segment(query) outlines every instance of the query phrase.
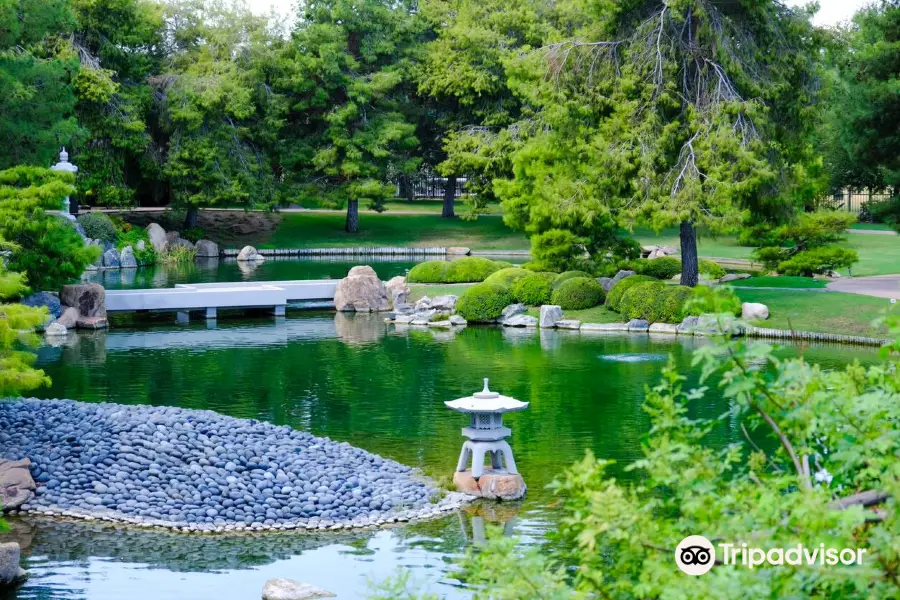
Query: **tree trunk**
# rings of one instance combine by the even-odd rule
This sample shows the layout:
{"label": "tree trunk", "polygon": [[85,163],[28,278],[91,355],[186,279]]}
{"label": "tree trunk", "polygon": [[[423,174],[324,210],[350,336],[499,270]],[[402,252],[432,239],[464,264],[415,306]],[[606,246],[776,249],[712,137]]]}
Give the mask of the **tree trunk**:
{"label": "tree trunk", "polygon": [[359,219],[359,215],[358,200],[348,200],[347,213],[345,231],[351,233],[355,233],[358,231]]}
{"label": "tree trunk", "polygon": [[680,237],[682,270],[680,284],[684,286],[693,287],[697,285],[699,278],[699,269],[696,232],[692,220],[686,220],[681,223],[680,228]]}
{"label": "tree trunk", "polygon": [[457,177],[453,175],[447,177],[446,185],[445,186],[442,213],[441,217],[448,218],[455,218],[454,205]]}
{"label": "tree trunk", "polygon": [[404,198],[409,202],[413,202],[414,198],[414,192],[411,180],[409,175],[400,175],[399,182],[399,195]]}
{"label": "tree trunk", "polygon": [[195,206],[190,206],[187,210],[184,221],[183,228],[185,230],[196,228],[198,225],[199,208]]}

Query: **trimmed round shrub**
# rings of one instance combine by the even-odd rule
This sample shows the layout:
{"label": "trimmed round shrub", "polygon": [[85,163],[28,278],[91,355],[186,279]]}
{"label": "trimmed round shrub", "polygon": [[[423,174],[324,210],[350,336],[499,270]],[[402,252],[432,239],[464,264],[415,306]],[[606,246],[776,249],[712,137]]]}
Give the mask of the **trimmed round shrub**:
{"label": "trimmed round shrub", "polygon": [[495,265],[500,269],[512,268],[517,266],[510,262],[506,261],[494,261]]}
{"label": "trimmed round shrub", "polygon": [[718,279],[726,275],[726,271],[719,264],[711,260],[705,259],[699,259],[699,271],[704,274],[710,279]]}
{"label": "trimmed round shrub", "polygon": [[694,290],[686,286],[677,286],[667,285],[665,290],[658,294],[651,307],[651,309],[646,318],[652,322],[656,322],[676,324],[681,322],[688,314],[687,307],[688,301],[694,296]]}
{"label": "trimmed round shrub", "polygon": [[577,270],[575,271],[566,271],[556,276],[552,283],[553,289],[556,290],[566,281],[577,278],[587,278],[594,279],[592,274]]}
{"label": "trimmed round shrub", "polygon": [[635,269],[638,273],[659,279],[670,279],[681,272],[682,268],[681,260],[674,257],[662,257],[654,259],[635,261]]}
{"label": "trimmed round shrub", "polygon": [[506,287],[497,284],[481,283],[471,287],[460,295],[456,305],[456,312],[469,322],[485,322],[493,320],[499,317],[506,306],[514,303],[514,299],[511,293]]}
{"label": "trimmed round shrub", "polygon": [[407,276],[407,281],[413,283],[443,283],[450,265],[448,261],[441,260],[423,262],[416,265],[410,270]]}
{"label": "trimmed round shrub", "polygon": [[514,268],[503,268],[493,273],[484,280],[485,283],[493,283],[508,287],[512,286],[515,282],[532,274],[532,272],[525,269],[512,267]]}
{"label": "trimmed round shrub", "polygon": [[491,260],[481,257],[467,257],[462,259],[450,262],[448,270],[445,276],[445,283],[457,283],[482,282],[489,276],[502,268]]}
{"label": "trimmed round shrub", "polygon": [[118,231],[114,223],[110,217],[103,213],[92,213],[81,214],[77,219],[78,223],[82,225],[88,238],[114,243],[118,237]]}
{"label": "trimmed round shrub", "polygon": [[522,278],[518,279],[511,285],[510,290],[516,302],[519,302],[531,306],[537,306],[550,303],[552,294],[552,283],[557,274],[543,272],[545,273],[532,273]]}
{"label": "trimmed round shrub", "polygon": [[595,279],[588,277],[576,277],[565,281],[551,294],[551,303],[558,305],[565,310],[574,310],[590,308],[603,303],[605,296],[603,288]]}
{"label": "trimmed round shrub", "polygon": [[623,293],[618,305],[618,312],[626,319],[644,319],[654,322],[653,306],[658,296],[665,293],[666,284],[658,281],[640,282],[632,286]]}
{"label": "trimmed round shrub", "polygon": [[606,299],[606,307],[615,311],[619,311],[619,303],[624,293],[633,286],[645,282],[658,282],[654,278],[642,275],[635,275],[619,280],[610,290]]}

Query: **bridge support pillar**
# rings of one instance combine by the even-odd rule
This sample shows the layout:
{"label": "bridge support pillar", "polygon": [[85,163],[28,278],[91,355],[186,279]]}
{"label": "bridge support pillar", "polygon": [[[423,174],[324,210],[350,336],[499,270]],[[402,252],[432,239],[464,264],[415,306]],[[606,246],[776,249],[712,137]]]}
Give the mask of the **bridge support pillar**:
{"label": "bridge support pillar", "polygon": [[276,305],[273,310],[273,314],[277,317],[284,317],[286,313],[286,306],[284,305]]}
{"label": "bridge support pillar", "polygon": [[205,309],[205,316],[207,320],[215,320],[217,317],[217,308],[215,307],[209,307]]}
{"label": "bridge support pillar", "polygon": [[176,322],[180,324],[185,324],[189,323],[190,319],[190,315],[188,311],[177,311],[176,316]]}

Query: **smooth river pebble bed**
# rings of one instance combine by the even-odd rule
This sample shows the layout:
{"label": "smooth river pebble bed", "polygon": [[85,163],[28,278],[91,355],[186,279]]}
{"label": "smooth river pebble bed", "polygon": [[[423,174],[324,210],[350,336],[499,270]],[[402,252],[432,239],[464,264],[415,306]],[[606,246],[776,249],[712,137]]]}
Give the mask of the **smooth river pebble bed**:
{"label": "smooth river pebble bed", "polygon": [[470,497],[455,492],[443,495],[409,467],[343,443],[270,423],[224,416],[214,412],[178,408],[77,402],[72,400],[22,399],[0,403],[0,456],[11,459],[30,457],[37,488],[36,497],[23,507],[23,511],[93,519],[97,518],[188,531],[230,531],[276,529],[337,529],[367,527],[434,516],[459,507]]}

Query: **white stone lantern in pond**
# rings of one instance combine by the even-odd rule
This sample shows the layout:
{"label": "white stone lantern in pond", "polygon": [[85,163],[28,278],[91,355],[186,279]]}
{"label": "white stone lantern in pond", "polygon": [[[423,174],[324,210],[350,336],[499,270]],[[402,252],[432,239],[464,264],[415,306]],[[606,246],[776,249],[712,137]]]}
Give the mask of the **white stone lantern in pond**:
{"label": "white stone lantern in pond", "polygon": [[[63,146],[59,155],[59,162],[49,168],[54,171],[72,173],[73,175],[78,172],[78,167],[68,161],[69,154]],[[74,218],[71,214],[70,205],[70,199],[67,195],[63,202],[62,214],[66,217],[74,220]]]}
{"label": "white stone lantern in pond", "polygon": [[[467,397],[445,402],[447,408],[470,415],[470,425],[462,429],[462,435],[468,439],[463,443],[454,478],[458,488],[462,491],[489,498],[506,499],[517,499],[525,495],[525,484],[517,470],[511,447],[506,440],[511,434],[511,430],[503,425],[503,413],[523,411],[529,404],[489,390],[489,381],[485,377],[483,390]],[[491,468],[487,472],[484,465],[486,456],[490,458]],[[471,473],[466,469],[471,459]]]}

